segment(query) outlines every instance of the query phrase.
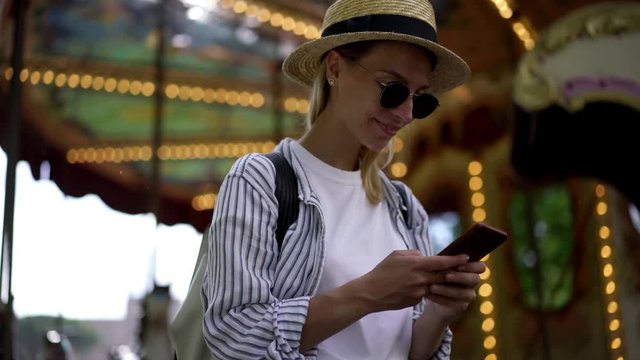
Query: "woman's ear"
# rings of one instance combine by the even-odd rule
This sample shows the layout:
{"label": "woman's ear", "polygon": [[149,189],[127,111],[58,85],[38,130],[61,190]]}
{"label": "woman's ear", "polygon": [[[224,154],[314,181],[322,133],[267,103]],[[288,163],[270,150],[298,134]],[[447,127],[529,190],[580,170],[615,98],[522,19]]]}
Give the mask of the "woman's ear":
{"label": "woman's ear", "polygon": [[330,50],[326,57],[327,75],[327,80],[332,80],[335,82],[339,78],[340,66],[341,57],[339,53],[334,50]]}

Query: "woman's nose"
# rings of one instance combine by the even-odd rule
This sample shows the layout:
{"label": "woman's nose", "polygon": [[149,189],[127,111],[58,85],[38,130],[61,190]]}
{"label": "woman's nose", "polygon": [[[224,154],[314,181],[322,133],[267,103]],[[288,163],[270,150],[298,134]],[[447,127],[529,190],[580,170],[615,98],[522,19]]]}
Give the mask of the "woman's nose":
{"label": "woman's nose", "polygon": [[407,99],[395,108],[393,110],[394,114],[402,120],[402,124],[403,126],[409,123],[413,120],[413,96],[408,96]]}

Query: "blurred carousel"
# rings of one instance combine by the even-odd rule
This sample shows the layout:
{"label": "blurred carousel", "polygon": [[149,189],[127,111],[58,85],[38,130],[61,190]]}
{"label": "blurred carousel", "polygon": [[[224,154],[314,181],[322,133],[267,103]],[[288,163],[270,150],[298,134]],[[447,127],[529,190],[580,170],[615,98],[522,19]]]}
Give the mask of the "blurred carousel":
{"label": "blurred carousel", "polygon": [[[430,214],[434,244],[440,248],[474,222],[485,222],[507,230],[511,239],[488,259],[478,298],[468,313],[454,324],[453,359],[631,359],[640,352],[640,197],[637,140],[640,130],[640,3],[575,0],[505,1],[433,1],[439,20],[439,39],[469,61],[474,75],[468,83],[441,97],[441,106],[431,118],[417,121],[400,133],[395,143],[397,154],[387,170],[390,176],[408,183]],[[0,115],[1,146],[10,158],[28,161],[35,177],[50,179],[68,196],[98,195],[110,207],[129,214],[152,213],[163,224],[186,223],[201,231],[209,223],[219,184],[234,160],[248,152],[269,152],[283,136],[297,137],[303,130],[307,91],[284,78],[280,70],[281,60],[297,45],[319,36],[322,14],[330,1],[157,0],[59,1],[32,0],[27,3],[21,62],[14,52],[19,15],[12,2],[0,2],[3,20],[0,96],[7,111]],[[166,352],[166,320],[170,301],[163,287],[145,297],[145,315],[140,322],[140,343],[150,344],[144,353]]]}

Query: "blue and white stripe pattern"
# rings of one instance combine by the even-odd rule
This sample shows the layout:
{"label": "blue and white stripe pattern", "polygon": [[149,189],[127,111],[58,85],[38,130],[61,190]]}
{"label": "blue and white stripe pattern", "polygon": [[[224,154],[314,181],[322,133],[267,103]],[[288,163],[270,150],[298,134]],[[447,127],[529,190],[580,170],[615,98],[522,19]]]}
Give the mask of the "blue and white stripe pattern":
{"label": "blue and white stripe pattern", "polygon": [[[293,167],[298,179],[300,206],[299,218],[288,230],[280,250],[275,239],[278,207],[275,191],[275,169],[271,161],[259,154],[248,154],[236,162],[222,184],[210,231],[208,262],[203,282],[203,300],[205,307],[203,330],[205,341],[216,359],[316,359],[316,349],[303,353],[299,352],[300,339],[310,300],[317,290],[324,263],[324,228],[322,212],[317,198],[313,192],[302,166],[290,149],[291,139],[284,139],[275,150],[282,152]],[[402,200],[395,186],[383,175],[386,198],[398,230],[409,249],[418,249],[424,254],[432,254],[428,238],[427,214],[407,186],[402,185],[407,194],[408,230],[401,212]],[[433,359],[449,359],[452,334],[448,329],[445,338]],[[414,307],[414,320],[423,312],[424,301]]]}

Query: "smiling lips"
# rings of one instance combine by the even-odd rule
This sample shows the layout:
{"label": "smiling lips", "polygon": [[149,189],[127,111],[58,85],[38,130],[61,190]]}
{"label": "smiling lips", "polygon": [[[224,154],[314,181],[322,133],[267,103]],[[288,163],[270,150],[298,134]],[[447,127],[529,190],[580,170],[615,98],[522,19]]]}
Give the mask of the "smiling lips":
{"label": "smiling lips", "polygon": [[377,120],[376,121],[376,122],[383,131],[385,133],[390,136],[394,136],[401,128],[402,127],[396,127],[388,125],[385,124]]}

